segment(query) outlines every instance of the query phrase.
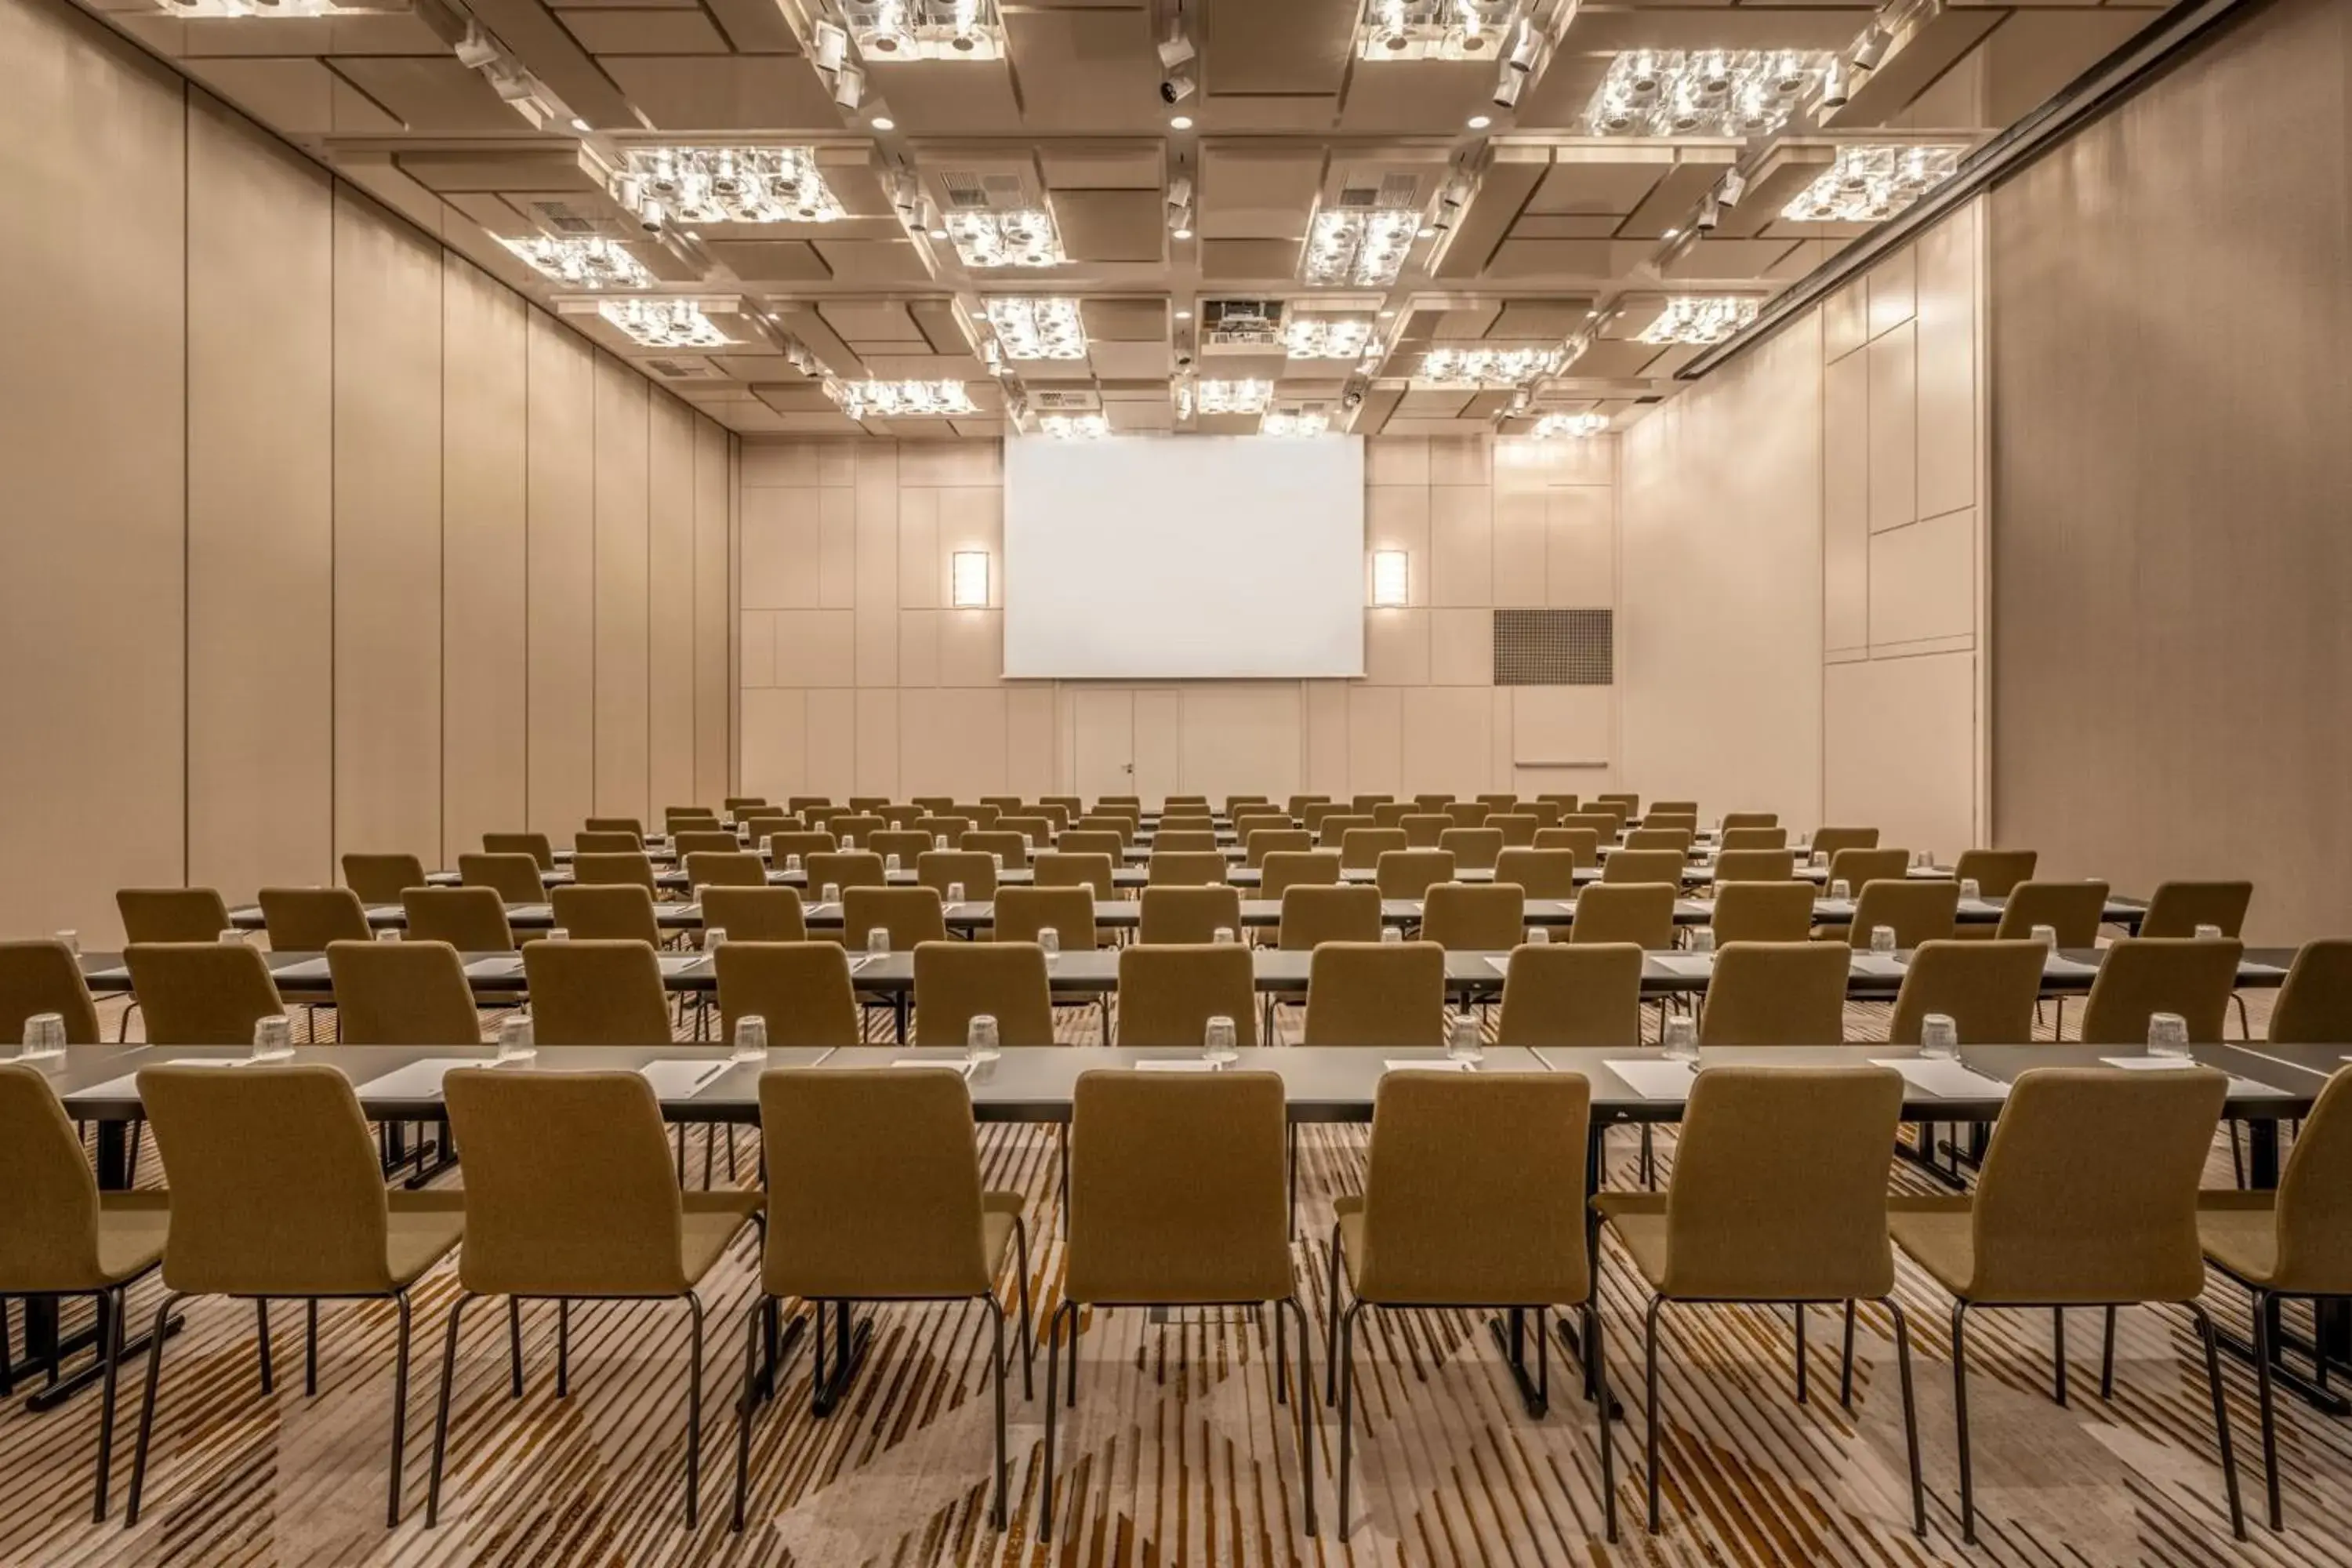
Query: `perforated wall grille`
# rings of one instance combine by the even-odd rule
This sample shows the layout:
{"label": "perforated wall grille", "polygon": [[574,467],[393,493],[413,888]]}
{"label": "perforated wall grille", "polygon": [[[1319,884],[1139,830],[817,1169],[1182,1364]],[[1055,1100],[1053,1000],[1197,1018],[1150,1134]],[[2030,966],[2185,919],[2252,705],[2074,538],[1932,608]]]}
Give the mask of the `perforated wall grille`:
{"label": "perforated wall grille", "polygon": [[1493,612],[1493,682],[1498,686],[1606,686],[1613,683],[1613,611],[1607,608],[1535,609],[1497,609]]}

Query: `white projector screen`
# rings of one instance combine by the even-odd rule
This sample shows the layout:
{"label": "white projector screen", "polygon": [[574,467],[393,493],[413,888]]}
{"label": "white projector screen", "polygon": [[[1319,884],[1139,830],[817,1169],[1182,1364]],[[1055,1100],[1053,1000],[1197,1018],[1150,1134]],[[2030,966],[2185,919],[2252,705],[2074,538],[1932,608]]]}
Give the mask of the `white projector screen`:
{"label": "white projector screen", "polygon": [[1352,436],[1297,439],[1208,436],[1115,437],[1081,441],[1015,437],[1006,440],[1003,528],[1004,675],[1017,679],[1218,679],[1353,677],[1364,674],[1364,507],[1362,437]]}

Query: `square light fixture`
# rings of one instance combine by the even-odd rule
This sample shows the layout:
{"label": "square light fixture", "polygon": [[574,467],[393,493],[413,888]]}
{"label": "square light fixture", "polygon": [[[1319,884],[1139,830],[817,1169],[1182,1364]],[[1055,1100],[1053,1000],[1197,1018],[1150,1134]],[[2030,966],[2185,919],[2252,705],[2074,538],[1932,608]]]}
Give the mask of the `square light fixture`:
{"label": "square light fixture", "polygon": [[1596,413],[1584,412],[1572,414],[1558,413],[1541,416],[1530,433],[1535,439],[1571,438],[1583,440],[1605,432],[1610,426],[1609,417]]}
{"label": "square light fixture", "polygon": [[614,195],[647,226],[730,222],[752,224],[835,222],[847,216],[819,172],[814,150],[803,147],[653,147],[630,149]]}
{"label": "square light fixture", "polygon": [[653,288],[656,281],[631,252],[616,241],[601,237],[564,237],[538,236],[526,238],[499,237],[501,244],[547,279],[564,287],[592,289],[644,289]]}
{"label": "square light fixture", "polygon": [[1385,288],[1395,284],[1420,226],[1420,212],[1407,208],[1328,208],[1316,213],[1302,260],[1302,279],[1309,284]]}
{"label": "square light fixture", "polygon": [[1274,389],[1271,382],[1259,379],[1223,380],[1205,379],[1198,383],[1195,394],[1196,407],[1202,414],[1264,414],[1270,404]]}
{"label": "square light fixture", "polygon": [[987,552],[980,551],[960,552],[951,555],[951,606],[958,608],[986,608],[989,605],[990,558]]}
{"label": "square light fixture", "polygon": [[1756,320],[1761,302],[1754,297],[1727,296],[1671,296],[1659,314],[1638,336],[1638,342],[1654,345],[1711,345],[1727,340]]}
{"label": "square light fixture", "polygon": [[1375,607],[1402,607],[1409,603],[1409,553],[1400,550],[1383,550],[1373,552],[1372,603]]}
{"label": "square light fixture", "polygon": [[1519,0],[1365,0],[1357,37],[1357,54],[1367,61],[1454,60],[1490,61],[1504,58],[1504,47],[1519,11]]}
{"label": "square light fixture", "polygon": [[1376,323],[1369,318],[1333,316],[1294,316],[1284,321],[1283,344],[1288,358],[1352,360],[1362,356],[1372,343]]}
{"label": "square light fixture", "polygon": [[1781,218],[1795,222],[1875,223],[1895,216],[1956,171],[1966,148],[1956,145],[1844,145],[1837,149],[1832,165],[1783,207]]}
{"label": "square light fixture", "polygon": [[1275,437],[1310,437],[1323,436],[1328,431],[1329,416],[1328,411],[1318,406],[1284,410],[1269,409],[1261,418],[1259,435]]}
{"label": "square light fixture", "polygon": [[848,381],[827,379],[824,390],[853,421],[869,417],[944,417],[979,413],[963,383],[950,380]]}
{"label": "square light fixture", "polygon": [[633,298],[603,300],[596,309],[599,316],[642,347],[668,349],[721,349],[733,344],[694,300]]}
{"label": "square light fixture", "polygon": [[986,315],[1006,356],[1013,360],[1079,360],[1087,357],[1087,342],[1076,300],[1064,297],[992,297],[985,300]]}
{"label": "square light fixture", "polygon": [[1003,58],[1006,37],[994,0],[844,0],[843,11],[860,54],[869,61],[884,63],[912,60],[982,61]]}
{"label": "square light fixture", "polygon": [[1071,415],[1049,414],[1040,416],[1040,426],[1045,435],[1055,439],[1090,439],[1107,437],[1111,433],[1105,415],[1098,413]]}
{"label": "square light fixture", "polygon": [[1616,54],[1586,111],[1586,127],[1594,136],[1702,136],[1750,137],[1775,133],[1787,123],[1804,97],[1818,84],[1832,58],[1826,53],[1794,50],[1636,50]]}
{"label": "square light fixture", "polygon": [[1043,207],[1005,210],[961,210],[944,214],[943,224],[963,266],[978,268],[1039,268],[1062,265],[1066,259],[1051,212]]}
{"label": "square light fixture", "polygon": [[1567,358],[1561,347],[1434,349],[1424,354],[1416,380],[1450,385],[1516,386],[1559,371]]}

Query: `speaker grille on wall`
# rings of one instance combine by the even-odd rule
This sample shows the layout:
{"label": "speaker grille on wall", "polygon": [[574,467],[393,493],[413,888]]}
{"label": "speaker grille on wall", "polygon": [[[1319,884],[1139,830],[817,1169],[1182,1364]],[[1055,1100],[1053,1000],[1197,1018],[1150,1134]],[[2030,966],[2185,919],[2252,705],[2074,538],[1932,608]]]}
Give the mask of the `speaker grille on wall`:
{"label": "speaker grille on wall", "polygon": [[1497,686],[1605,686],[1613,684],[1613,611],[1608,608],[1538,609],[1497,609],[1493,612],[1493,683]]}

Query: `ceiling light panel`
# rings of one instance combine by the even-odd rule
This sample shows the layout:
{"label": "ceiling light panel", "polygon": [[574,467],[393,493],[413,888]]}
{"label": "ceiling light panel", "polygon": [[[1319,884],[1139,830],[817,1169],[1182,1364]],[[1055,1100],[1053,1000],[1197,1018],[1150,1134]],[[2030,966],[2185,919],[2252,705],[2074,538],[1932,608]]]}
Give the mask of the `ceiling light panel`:
{"label": "ceiling light panel", "polygon": [[1956,172],[1966,148],[1955,145],[1848,145],[1838,148],[1832,165],[1783,208],[1781,217],[1797,222],[1874,223],[1891,217]]}
{"label": "ceiling light panel", "polygon": [[986,315],[1006,356],[1015,361],[1072,361],[1085,359],[1087,349],[1077,300],[1063,297],[992,297],[985,301]]}
{"label": "ceiling light panel", "polygon": [[1773,133],[1784,127],[1806,94],[1818,83],[1832,57],[1817,51],[1700,50],[1635,50],[1616,54],[1586,113],[1587,127],[1594,135],[1748,137]]}
{"label": "ceiling light panel", "polygon": [[1283,327],[1283,344],[1289,358],[1309,360],[1321,359],[1351,360],[1361,357],[1372,344],[1377,323],[1369,318],[1301,316],[1289,319]]}
{"label": "ceiling light panel", "polygon": [[1090,439],[1107,437],[1110,432],[1107,417],[1099,413],[1074,415],[1045,415],[1041,417],[1040,424],[1044,434],[1056,439]]}
{"label": "ceiling light panel", "polygon": [[654,287],[656,279],[628,250],[615,241],[600,237],[560,237],[541,236],[526,238],[500,237],[507,248],[550,280],[568,288],[596,289],[643,289]]}
{"label": "ceiling light panel", "polygon": [[1302,263],[1302,277],[1307,284],[1386,288],[1396,283],[1419,226],[1418,211],[1397,208],[1327,208],[1316,214]]}
{"label": "ceiling light panel", "polygon": [[316,17],[350,14],[351,8],[333,4],[329,0],[157,0],[158,9],[173,16],[193,19],[233,19],[253,17]]}
{"label": "ceiling light panel", "polygon": [[956,210],[945,214],[944,226],[962,264],[972,268],[1039,268],[1061,265],[1066,260],[1050,210],[1041,207],[1007,210]]}
{"label": "ceiling light panel", "polygon": [[1329,415],[1320,407],[1291,410],[1269,410],[1262,416],[1259,430],[1260,435],[1276,437],[1307,437],[1323,436],[1328,431]]}
{"label": "ceiling light panel", "polygon": [[1538,419],[1530,434],[1537,439],[1571,438],[1586,439],[1605,432],[1611,424],[1608,416],[1588,412],[1572,414],[1561,413],[1546,415]]}
{"label": "ceiling light panel", "polygon": [[849,418],[861,421],[867,417],[942,417],[980,413],[962,383],[950,380],[848,381],[828,379],[824,389]]}
{"label": "ceiling light panel", "polygon": [[1761,303],[1754,297],[1676,296],[1668,299],[1659,315],[1639,334],[1638,342],[1654,345],[1710,345],[1727,340],[1757,319]]}
{"label": "ceiling light panel", "polygon": [[1502,58],[1510,31],[1522,9],[1518,0],[1365,0],[1358,34],[1357,54],[1366,61],[1456,60],[1493,60]]}
{"label": "ceiling light panel", "polygon": [[1260,379],[1205,379],[1199,382],[1195,390],[1194,403],[1200,413],[1206,415],[1227,414],[1247,415],[1265,413],[1272,399],[1273,383]]}
{"label": "ceiling light panel", "polygon": [[1424,355],[1415,379],[1438,384],[1477,386],[1516,386],[1557,372],[1566,363],[1564,349],[1554,347],[1434,349]]}
{"label": "ceiling light panel", "polygon": [[913,60],[983,61],[1003,58],[1006,36],[994,0],[844,0],[843,10],[859,53],[870,61],[886,62]]}
{"label": "ceiling light panel", "polygon": [[730,346],[732,342],[693,300],[630,299],[603,300],[598,307],[598,315],[642,347],[709,349]]}
{"label": "ceiling light panel", "polygon": [[630,148],[617,195],[649,228],[670,223],[831,223],[846,216],[818,169],[813,150],[803,148],[702,147]]}

